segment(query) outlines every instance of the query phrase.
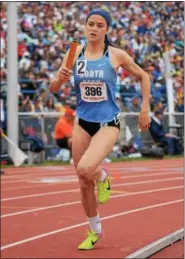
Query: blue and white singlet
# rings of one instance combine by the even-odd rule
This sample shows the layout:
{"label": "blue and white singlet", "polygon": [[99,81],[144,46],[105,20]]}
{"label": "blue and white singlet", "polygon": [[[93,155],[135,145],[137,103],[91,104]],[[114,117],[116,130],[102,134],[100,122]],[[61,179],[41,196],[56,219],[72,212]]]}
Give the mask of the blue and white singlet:
{"label": "blue and white singlet", "polygon": [[77,96],[76,111],[77,117],[90,122],[95,122],[102,123],[112,121],[115,117],[120,111],[120,110],[116,103],[115,92],[116,94],[116,87],[117,75],[110,61],[109,57],[108,46],[105,47],[104,55],[100,58],[96,60],[87,60],[84,55],[84,47],[82,50],[76,62],[73,70],[74,80],[76,91]]}

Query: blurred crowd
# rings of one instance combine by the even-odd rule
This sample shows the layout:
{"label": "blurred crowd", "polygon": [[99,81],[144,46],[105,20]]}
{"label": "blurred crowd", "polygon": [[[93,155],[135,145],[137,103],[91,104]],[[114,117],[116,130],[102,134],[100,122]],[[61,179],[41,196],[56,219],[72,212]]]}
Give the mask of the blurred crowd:
{"label": "blurred crowd", "polygon": [[[183,34],[184,26],[184,2],[133,2],[129,1],[119,2],[114,1],[110,2],[17,2],[18,8],[18,30],[17,34],[18,44],[18,54],[19,80],[18,90],[19,98],[19,110],[24,112],[29,111],[55,111],[62,110],[65,105],[75,108],[75,90],[73,87],[73,80],[65,85],[61,91],[55,95],[51,95],[48,90],[49,83],[50,79],[54,77],[62,62],[65,52],[69,48],[71,40],[75,37],[81,44],[85,44],[84,29],[86,17],[90,10],[94,8],[102,8],[110,11],[112,18],[112,23],[108,35],[111,41],[120,46],[132,56],[136,63],[145,69],[150,75],[152,84],[151,101],[151,108],[160,103],[164,109],[167,105],[167,92],[165,80],[165,65],[163,55],[164,51],[169,51],[170,55],[171,69],[171,73],[173,84],[175,101],[174,106],[176,111],[184,111],[184,70],[183,66],[184,52]],[[141,91],[139,82],[132,78],[127,71],[120,68],[117,86],[117,100],[120,106],[123,111],[140,111]],[[7,3],[1,1],[0,22],[0,46],[1,66],[0,77],[1,85],[7,81]]]}

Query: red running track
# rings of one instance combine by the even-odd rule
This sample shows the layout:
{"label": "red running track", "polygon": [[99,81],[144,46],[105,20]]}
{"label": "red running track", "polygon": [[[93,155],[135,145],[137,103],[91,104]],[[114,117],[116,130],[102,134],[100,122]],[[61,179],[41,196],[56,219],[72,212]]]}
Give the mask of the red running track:
{"label": "red running track", "polygon": [[[85,231],[88,227],[86,220],[80,201],[80,194],[76,175],[72,166],[13,168],[6,169],[6,174],[1,177],[1,251],[2,258],[26,258],[30,257],[45,258],[123,258],[146,245],[183,227],[183,194],[184,186],[183,163],[183,158],[180,159],[126,162],[114,163],[106,165],[112,180],[112,195],[110,200],[107,204],[99,206],[101,219],[105,234],[103,239],[99,242],[94,250],[85,252],[77,250],[77,246],[84,238]],[[181,250],[183,250],[183,244],[181,244]]]}

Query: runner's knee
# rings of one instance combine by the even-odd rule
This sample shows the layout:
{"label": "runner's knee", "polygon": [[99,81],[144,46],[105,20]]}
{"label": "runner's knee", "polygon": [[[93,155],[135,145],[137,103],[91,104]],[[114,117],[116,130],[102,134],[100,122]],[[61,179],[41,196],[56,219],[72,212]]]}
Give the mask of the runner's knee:
{"label": "runner's knee", "polygon": [[79,163],[77,167],[77,172],[79,176],[80,177],[81,177],[87,180],[92,180],[92,178],[93,168],[90,166],[82,164]]}
{"label": "runner's knee", "polygon": [[94,192],[94,181],[90,181],[85,179],[86,178],[80,177],[79,178],[80,188],[83,193],[84,188],[85,189],[88,188],[89,192],[91,188]]}

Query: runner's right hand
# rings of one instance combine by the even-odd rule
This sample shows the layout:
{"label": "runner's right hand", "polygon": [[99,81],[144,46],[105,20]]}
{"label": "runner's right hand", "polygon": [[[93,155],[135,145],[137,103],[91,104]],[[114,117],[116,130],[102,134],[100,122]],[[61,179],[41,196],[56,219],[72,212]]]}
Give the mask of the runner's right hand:
{"label": "runner's right hand", "polygon": [[57,76],[60,82],[65,83],[63,82],[68,82],[71,76],[72,72],[73,71],[65,67],[61,68],[58,72],[58,75]]}

